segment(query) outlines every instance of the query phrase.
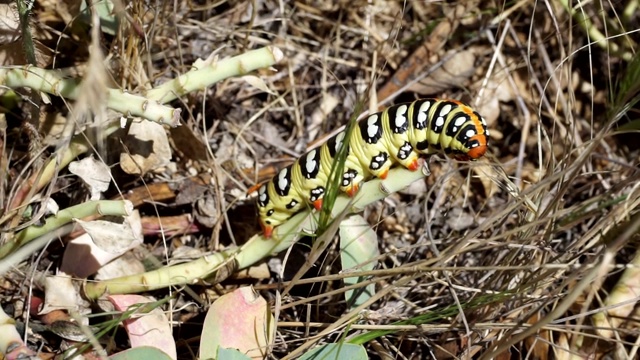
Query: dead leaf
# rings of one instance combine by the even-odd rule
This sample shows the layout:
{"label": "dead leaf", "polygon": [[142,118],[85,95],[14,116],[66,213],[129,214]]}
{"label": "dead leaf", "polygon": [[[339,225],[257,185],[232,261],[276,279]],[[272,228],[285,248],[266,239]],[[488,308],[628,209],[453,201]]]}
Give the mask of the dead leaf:
{"label": "dead leaf", "polygon": [[474,105],[476,110],[481,114],[488,124],[489,128],[493,127],[500,114],[500,102],[507,102],[513,100],[513,94],[506,78],[494,76],[488,80],[488,81],[481,90],[475,104]]}
{"label": "dead leaf", "polygon": [[194,214],[199,223],[203,225],[208,227],[213,228],[217,222],[219,218],[218,210],[215,199],[212,195],[207,195],[196,202],[196,210]]}
{"label": "dead leaf", "polygon": [[163,126],[157,123],[146,120],[133,121],[124,143],[127,148],[127,152],[123,152],[120,157],[121,168],[128,174],[142,174],[159,168],[168,164],[171,158],[171,151],[167,135]]}
{"label": "dead leaf", "polygon": [[243,80],[254,87],[264,92],[271,94],[275,94],[267,85],[263,79],[254,75],[246,75],[241,77],[242,81]]}
{"label": "dead leaf", "polygon": [[127,217],[127,220],[121,224],[109,221],[100,220],[88,221],[88,222],[77,219],[76,221],[91,237],[93,242],[102,250],[112,254],[121,254],[132,246],[136,246],[142,243],[142,229],[139,218],[139,213],[135,210],[131,216]]}
{"label": "dead leaf", "polygon": [[140,258],[134,255],[133,252],[129,251],[116,258],[112,261],[100,267],[97,271],[94,277],[95,280],[106,280],[121,277],[144,273],[146,271],[145,267]]}
{"label": "dead leaf", "polygon": [[39,314],[46,314],[55,310],[70,310],[82,314],[89,314],[91,311],[89,307],[89,302],[84,300],[80,295],[79,290],[76,286],[77,282],[74,282],[71,276],[62,272],[53,276],[47,276],[44,281],[45,297],[45,301]]}
{"label": "dead leaf", "polygon": [[110,184],[111,178],[110,168],[104,162],[96,160],[92,155],[79,161],[74,161],[69,164],[69,171],[82,179],[90,188],[91,196],[91,200],[99,200],[102,192],[108,190]]}
{"label": "dead leaf", "polygon": [[475,51],[471,49],[461,51],[455,50],[447,53],[443,58],[445,62],[427,77],[419,82],[409,87],[409,90],[424,95],[428,95],[437,94],[452,88],[464,87],[468,80],[475,73]]}
{"label": "dead leaf", "polygon": [[90,221],[75,220],[87,233],[69,242],[64,252],[61,268],[65,273],[72,274],[80,278],[84,278],[98,271],[101,267],[141,244],[143,240],[142,235],[142,227],[139,214],[137,210],[128,215],[122,224],[102,220]]}

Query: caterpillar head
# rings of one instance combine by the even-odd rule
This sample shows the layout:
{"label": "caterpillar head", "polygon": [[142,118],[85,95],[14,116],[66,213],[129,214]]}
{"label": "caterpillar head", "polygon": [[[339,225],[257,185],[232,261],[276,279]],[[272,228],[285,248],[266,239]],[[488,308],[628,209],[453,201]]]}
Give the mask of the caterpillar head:
{"label": "caterpillar head", "polygon": [[454,149],[454,158],[463,161],[476,160],[484,156],[488,148],[489,133],[485,119],[475,111],[463,104],[460,109],[467,115],[469,120],[465,123],[455,136],[455,140],[462,147],[458,149]]}
{"label": "caterpillar head", "polygon": [[300,209],[302,205],[300,200],[298,200],[294,193],[283,195],[279,195],[276,190],[272,180],[261,185],[258,191],[258,202],[259,222],[265,238],[271,238],[274,228],[285,222],[295,213]]}

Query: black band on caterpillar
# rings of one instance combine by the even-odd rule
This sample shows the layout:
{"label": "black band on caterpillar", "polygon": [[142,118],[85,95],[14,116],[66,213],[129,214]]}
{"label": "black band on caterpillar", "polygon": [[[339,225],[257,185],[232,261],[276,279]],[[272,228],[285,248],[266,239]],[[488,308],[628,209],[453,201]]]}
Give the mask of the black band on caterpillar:
{"label": "black band on caterpillar", "polygon": [[[370,115],[359,122],[352,132],[340,186],[340,190],[353,197],[362,182],[373,177],[385,178],[392,165],[398,164],[414,171],[419,168],[418,159],[422,156],[439,152],[460,160],[476,160],[486,153],[489,134],[485,120],[476,112],[468,106],[456,100],[430,99],[421,99],[413,102],[395,105],[383,111]],[[274,228],[284,222],[309,204],[318,210],[322,207],[322,200],[334,157],[344,141],[344,131],[334,136],[321,146],[303,155],[291,165],[283,169],[269,181],[259,188],[258,205],[261,226],[265,237],[271,237]]]}

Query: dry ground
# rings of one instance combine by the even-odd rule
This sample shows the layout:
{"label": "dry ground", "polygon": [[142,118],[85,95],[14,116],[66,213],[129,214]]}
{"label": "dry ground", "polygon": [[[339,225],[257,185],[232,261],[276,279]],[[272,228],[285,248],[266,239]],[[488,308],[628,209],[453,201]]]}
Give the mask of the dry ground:
{"label": "dry ground", "polygon": [[[306,281],[281,298],[280,284],[293,278],[308,253],[308,242],[294,247],[280,279],[274,271],[262,277],[240,277],[212,286],[193,286],[190,293],[177,290],[182,305],[197,297],[205,304],[243,284],[252,284],[277,312],[279,325],[272,354],[279,359],[311,339],[320,343],[340,341],[344,335],[366,334],[384,324],[384,331],[364,342],[370,358],[538,358],[635,358],[640,340],[636,308],[639,229],[640,174],[637,100],[640,93],[639,27],[638,1],[572,3],[556,0],[546,2],[454,1],[175,1],[115,3],[125,7],[117,33],[101,32],[98,40],[108,71],[101,71],[89,60],[91,38],[88,24],[76,20],[75,4],[37,0],[31,24],[39,67],[65,69],[99,85],[97,92],[75,102],[53,96],[49,105],[25,90],[15,105],[5,101],[0,139],[1,209],[5,242],[17,226],[39,220],[8,218],[17,195],[27,198],[20,203],[38,203],[50,196],[63,208],[88,200],[87,187],[64,168],[45,190],[21,194],[19,185],[42,168],[44,161],[66,145],[53,122],[69,123],[83,101],[90,110],[101,101],[99,86],[118,87],[136,94],[188,71],[195,60],[215,53],[219,60],[270,44],[279,47],[286,56],[274,69],[256,71],[251,78],[225,80],[212,87],[180,97],[170,105],[182,109],[182,127],[170,130],[170,162],[135,175],[122,170],[121,155],[127,152],[125,137],[95,142],[98,153],[111,168],[114,182],[103,196],[118,199],[134,189],[148,190],[157,202],[139,205],[145,228],[144,248],[159,258],[186,250],[214,251],[243,242],[258,231],[254,198],[243,196],[248,188],[266,179],[333,130],[346,123],[360,103],[370,109],[427,96],[461,99],[476,108],[488,121],[491,133],[489,156],[474,164],[459,164],[440,158],[432,160],[430,178],[367,208],[364,215],[375,228],[381,251],[378,286],[402,283],[373,304],[354,329],[341,328],[317,340],[312,337],[346,314],[342,293],[328,293],[341,286],[339,252],[331,245],[305,277]],[[14,268],[1,286],[0,304],[19,321],[24,317],[9,305],[29,294],[29,272],[55,273],[64,248],[58,240]],[[174,334],[180,358],[192,358],[206,307],[186,306],[176,310]],[[26,64],[21,45],[3,52],[4,66]],[[58,351],[56,334],[43,333],[33,341],[50,353]],[[160,185],[167,184],[176,196],[161,197]],[[614,288],[629,295],[622,300],[613,300]],[[151,294],[160,298],[169,293],[161,289]],[[162,222],[164,238],[156,231]]]}

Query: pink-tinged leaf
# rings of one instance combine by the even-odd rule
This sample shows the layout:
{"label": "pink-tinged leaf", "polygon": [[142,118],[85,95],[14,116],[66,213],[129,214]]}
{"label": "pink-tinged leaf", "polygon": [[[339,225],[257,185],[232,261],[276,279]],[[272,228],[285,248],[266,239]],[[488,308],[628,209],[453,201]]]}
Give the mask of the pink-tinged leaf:
{"label": "pink-tinged leaf", "polygon": [[274,319],[265,300],[261,297],[250,287],[243,287],[223,296],[212,304],[206,316],[201,337],[200,352],[200,359],[217,358],[218,349],[236,349],[254,359],[263,359],[273,338],[273,330]]}
{"label": "pink-tinged leaf", "polygon": [[[129,319],[124,321],[124,326],[129,336],[132,348],[144,346],[148,346],[157,348],[161,350],[173,359],[177,359],[177,354],[174,340],[172,334],[172,330],[168,319],[160,308],[156,308],[146,313],[136,313]],[[108,299],[118,311],[127,311],[133,305],[149,303],[154,302],[148,298],[137,295],[113,295],[108,297]]]}
{"label": "pink-tinged leaf", "polygon": [[167,360],[171,359],[170,357],[160,350],[156,348],[152,347],[143,346],[135,348],[126,350],[116,354],[110,356],[109,359],[114,360],[141,360],[146,359],[163,360]]}

